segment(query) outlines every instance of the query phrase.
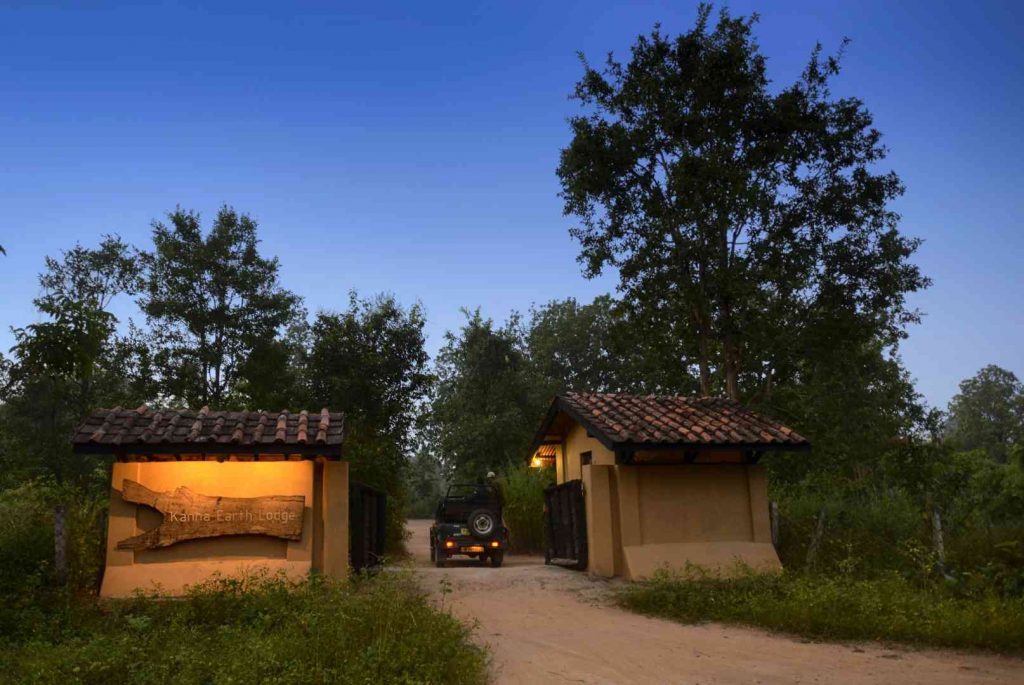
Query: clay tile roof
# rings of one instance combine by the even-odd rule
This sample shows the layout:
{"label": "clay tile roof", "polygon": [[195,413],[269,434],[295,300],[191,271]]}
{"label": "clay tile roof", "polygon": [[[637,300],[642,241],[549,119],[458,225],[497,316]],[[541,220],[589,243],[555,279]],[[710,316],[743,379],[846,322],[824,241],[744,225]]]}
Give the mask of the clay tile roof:
{"label": "clay tile roof", "polygon": [[625,444],[638,447],[667,445],[721,447],[749,447],[757,449],[796,449],[810,447],[809,441],[788,427],[757,413],[730,399],[711,397],[637,395],[605,393],[569,393],[555,398],[542,433],[558,411],[563,411],[586,428],[606,445]]}
{"label": "clay tile roof", "polygon": [[557,455],[557,446],[553,445],[541,445],[536,451],[536,455],[541,458],[555,458]]}
{"label": "clay tile roof", "polygon": [[240,452],[288,452],[293,449],[306,453],[322,452],[326,456],[339,456],[344,435],[344,414],[323,409],[315,415],[315,423],[310,421],[309,412],[212,411],[206,406],[199,410],[175,409],[151,410],[143,406],[136,409],[99,409],[92,412],[76,430],[72,440],[74,450],[79,453],[120,452],[202,452],[214,449]]}

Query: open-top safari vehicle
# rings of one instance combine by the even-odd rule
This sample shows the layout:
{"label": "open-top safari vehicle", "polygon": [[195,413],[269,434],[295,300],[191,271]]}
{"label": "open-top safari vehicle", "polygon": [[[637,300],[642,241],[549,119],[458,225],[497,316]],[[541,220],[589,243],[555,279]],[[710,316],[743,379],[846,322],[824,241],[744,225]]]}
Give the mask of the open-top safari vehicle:
{"label": "open-top safari vehicle", "polygon": [[454,555],[465,555],[483,562],[488,560],[493,567],[501,567],[508,538],[508,532],[502,522],[502,503],[498,492],[493,486],[485,484],[452,484],[444,497],[438,505],[434,523],[430,530],[431,559],[439,567],[443,567],[446,561]]}

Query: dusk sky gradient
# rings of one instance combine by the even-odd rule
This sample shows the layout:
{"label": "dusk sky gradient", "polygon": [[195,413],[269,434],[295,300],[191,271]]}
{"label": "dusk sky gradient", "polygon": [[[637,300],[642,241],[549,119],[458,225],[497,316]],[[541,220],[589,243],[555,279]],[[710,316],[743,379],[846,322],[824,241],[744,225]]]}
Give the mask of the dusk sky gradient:
{"label": "dusk sky gradient", "polygon": [[[302,296],[310,310],[345,307],[348,291],[393,293],[406,305],[421,300],[427,310],[430,353],[464,320],[459,308],[477,306],[495,320],[558,297],[589,299],[616,286],[614,274],[590,282],[582,278],[555,174],[559,151],[570,140],[566,118],[578,110],[567,96],[581,73],[577,50],[598,62],[610,50],[627,59],[629,44],[659,21],[671,35],[692,27],[696,3],[383,3],[185,2],[172,3],[0,2],[0,243],[9,253],[0,259],[0,351],[13,344],[8,327],[32,323],[43,257],[112,232],[148,248],[151,222],[179,205],[201,211],[206,225],[224,202],[258,219],[263,253],[280,257],[282,284]],[[894,207],[903,215],[902,231],[926,240],[916,260],[935,285],[911,301],[927,315],[900,350],[928,403],[944,408],[960,380],[993,362],[1024,376],[1024,191],[1024,3],[856,2],[730,2],[734,14],[761,13],[757,34],[775,84],[788,84],[797,78],[817,40],[833,52],[845,36],[852,38],[834,94],[860,96],[873,113],[891,153],[884,166],[898,171],[908,190]],[[124,302],[118,314],[139,316]]]}

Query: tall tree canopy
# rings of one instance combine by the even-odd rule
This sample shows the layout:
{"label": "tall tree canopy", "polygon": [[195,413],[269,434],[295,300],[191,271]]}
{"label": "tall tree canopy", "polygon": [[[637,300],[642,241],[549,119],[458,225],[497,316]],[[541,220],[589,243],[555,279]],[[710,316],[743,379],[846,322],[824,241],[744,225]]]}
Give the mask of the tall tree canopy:
{"label": "tall tree canopy", "polygon": [[236,393],[242,364],[252,352],[275,338],[298,310],[299,298],[278,284],[278,260],[258,254],[257,221],[226,206],[219,211],[208,234],[203,234],[198,213],[179,209],[168,215],[169,224],[153,223],[153,252],[145,255],[147,274],[145,288],[139,303],[151,326],[163,393],[184,405],[224,407],[241,402]]}
{"label": "tall tree canopy", "polygon": [[421,305],[404,308],[388,294],[362,300],[354,292],[349,295],[348,308],[339,312],[320,312],[311,326],[304,366],[306,405],[316,407],[327,406],[346,413],[345,458],[351,462],[353,480],[387,491],[390,499],[388,533],[390,544],[397,545],[402,538],[402,515],[407,468],[432,382],[425,345],[424,330],[425,320]]}
{"label": "tall tree canopy", "polygon": [[436,361],[438,381],[427,436],[429,445],[451,473],[474,479],[490,470],[499,471],[523,462],[526,448],[553,396],[570,390],[606,392],[679,392],[693,384],[685,368],[663,363],[661,339],[640,333],[629,318],[628,309],[606,294],[587,304],[574,299],[556,300],[532,308],[527,319],[514,312],[503,325],[482,317],[479,311],[466,312],[467,321],[458,333],[449,333]]}
{"label": "tall tree canopy", "polygon": [[959,386],[959,392],[952,400],[949,407],[949,441],[959,449],[984,449],[992,459],[1005,463],[1015,445],[1024,445],[1024,386],[1014,373],[995,365],[989,365],[982,369],[974,376],[961,382]]}
{"label": "tall tree canopy", "polygon": [[569,390],[598,392],[689,393],[695,390],[692,376],[687,368],[671,361],[671,349],[675,341],[669,330],[659,326],[651,327],[635,319],[627,306],[608,295],[600,295],[590,303],[581,303],[573,298],[551,301],[530,311],[525,341],[531,369],[548,396]]}
{"label": "tall tree canopy", "polygon": [[838,58],[825,58],[815,48],[800,80],[784,88],[771,89],[765,61],[751,33],[756,18],[735,18],[723,9],[712,29],[710,5],[701,5],[694,29],[673,39],[658,31],[639,37],[625,66],[610,56],[601,71],[586,64],[574,94],[588,112],[570,119],[574,139],[563,151],[558,169],[566,213],[581,220],[571,233],[581,244],[580,260],[588,277],[610,267],[618,269],[621,290],[640,320],[672,332],[678,342],[674,363],[696,369],[701,393],[723,390],[736,400],[759,391],[769,395],[777,373],[802,355],[800,336],[807,325],[835,324],[837,332],[854,328],[890,347],[903,335],[904,326],[919,316],[905,304],[906,295],[928,284],[909,259],[919,244],[897,231],[898,218],[888,204],[904,190],[896,173],[873,170],[887,155],[868,111],[858,98],[833,98],[828,86],[840,68]]}
{"label": "tall tree canopy", "polygon": [[363,425],[401,442],[408,438],[422,409],[431,384],[424,334],[425,319],[420,305],[403,308],[392,295],[384,295],[362,300],[355,292],[349,294],[348,308],[340,312],[320,312],[311,327],[311,345],[307,359],[308,389],[312,403],[344,411],[350,426]]}
{"label": "tall tree canopy", "polygon": [[550,384],[550,394],[571,390],[586,391],[620,391],[636,380],[622,373],[623,360],[628,357],[628,344],[624,339],[627,335],[620,311],[612,297],[602,295],[589,304],[580,303],[574,299],[558,300],[531,309],[525,341],[532,365],[539,379]]}
{"label": "tall tree canopy", "polygon": [[69,435],[83,415],[99,404],[127,404],[144,398],[149,391],[148,370],[138,368],[145,361],[131,336],[119,337],[116,332],[117,319],[108,309],[114,297],[136,292],[140,271],[134,251],[117,236],[106,236],[95,249],[77,245],[58,258],[47,257],[45,270],[39,277],[41,293],[34,303],[43,320],[14,330],[13,360],[7,363],[0,410],[2,453],[13,455],[17,463],[3,464],[7,474],[51,474],[61,481],[81,476],[94,466],[89,460],[71,458]]}
{"label": "tall tree canopy", "polygon": [[476,311],[466,313],[467,321],[458,333],[448,332],[436,361],[437,385],[432,407],[434,451],[448,471],[465,478],[476,479],[491,470],[500,471],[524,459],[527,444],[541,417],[543,400],[539,399],[547,390],[535,382],[536,378],[530,371],[519,318],[515,316],[501,328]]}

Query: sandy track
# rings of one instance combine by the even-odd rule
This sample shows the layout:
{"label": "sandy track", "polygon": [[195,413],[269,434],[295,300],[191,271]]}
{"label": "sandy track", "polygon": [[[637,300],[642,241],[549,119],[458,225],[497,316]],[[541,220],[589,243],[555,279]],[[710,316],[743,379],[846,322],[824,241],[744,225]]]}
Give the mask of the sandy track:
{"label": "sandy track", "polygon": [[753,629],[717,625],[687,626],[625,612],[607,604],[608,582],[591,580],[585,574],[543,565],[542,558],[509,556],[500,570],[456,560],[442,570],[429,563],[428,521],[411,520],[406,523],[412,535],[408,545],[423,585],[441,600],[441,579],[447,578],[453,590],[443,601],[459,618],[477,622],[476,639],[490,647],[494,658],[493,671],[496,683],[686,683],[690,684],[809,683],[936,685],[959,683],[1024,683],[1024,661],[1005,657],[930,650],[910,650],[873,644],[835,644],[813,643]]}

